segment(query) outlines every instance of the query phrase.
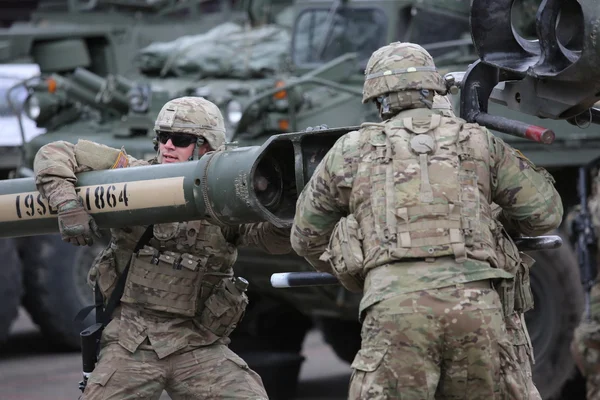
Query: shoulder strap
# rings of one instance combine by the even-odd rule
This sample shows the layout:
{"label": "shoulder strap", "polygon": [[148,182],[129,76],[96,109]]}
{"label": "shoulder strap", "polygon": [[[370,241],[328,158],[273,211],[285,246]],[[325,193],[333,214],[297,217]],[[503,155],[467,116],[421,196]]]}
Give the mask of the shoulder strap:
{"label": "shoulder strap", "polygon": [[[106,307],[103,306],[104,302],[97,280],[96,283],[94,292],[95,296],[95,305],[87,306],[80,310],[73,320],[77,321],[83,321],[88,314],[95,308],[96,310],[96,323],[102,323],[104,328],[110,321],[111,317],[114,310],[120,301],[123,294],[126,280],[131,262],[131,260],[119,277],[115,287],[108,300]],[[135,247],[133,252],[136,253],[152,239],[153,231],[153,225],[149,225],[140,238]]]}
{"label": "shoulder strap", "polygon": [[[115,287],[108,300],[105,308],[102,311],[102,299],[99,305],[97,301],[96,302],[96,321],[102,323],[104,327],[110,322],[111,316],[114,310],[117,306],[123,294],[126,281],[131,262],[131,259],[123,272],[119,277]],[[151,224],[146,229],[140,238],[135,247],[133,252],[136,253],[152,239],[153,233],[153,225]],[[96,287],[96,300],[102,297],[98,287]],[[97,312],[100,311],[100,316]]]}

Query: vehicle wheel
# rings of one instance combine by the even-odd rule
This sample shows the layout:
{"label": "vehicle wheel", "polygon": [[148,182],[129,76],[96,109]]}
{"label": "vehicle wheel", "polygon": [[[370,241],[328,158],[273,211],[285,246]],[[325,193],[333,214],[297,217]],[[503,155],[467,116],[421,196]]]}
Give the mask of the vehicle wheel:
{"label": "vehicle wheel", "polygon": [[531,271],[531,286],[535,303],[534,309],[525,314],[525,318],[534,349],[535,363],[533,370],[533,375],[537,388],[544,399],[549,399],[559,395],[564,385],[574,376],[576,368],[570,352],[570,346],[573,336],[573,332],[580,320],[584,304],[583,290],[581,285],[576,257],[567,239],[563,235],[563,244],[559,249],[529,253],[537,260]]}
{"label": "vehicle wheel", "polygon": [[14,239],[0,239],[0,257],[2,257],[2,265],[0,268],[0,344],[7,339],[12,323],[18,314],[18,310],[23,292],[21,263],[19,259]]}
{"label": "vehicle wheel", "polygon": [[300,369],[304,359],[301,353],[305,336],[312,325],[311,320],[286,303],[266,297],[254,292],[249,292],[249,303],[244,317],[231,336],[231,343],[229,347],[247,362],[250,368],[260,375],[270,400],[285,400],[294,398],[299,378]]}
{"label": "vehicle wheel", "polygon": [[95,323],[95,312],[91,312],[84,321],[76,322],[73,317],[84,307],[93,304],[94,300],[92,290],[87,283],[87,274],[96,255],[101,251],[104,246],[98,242],[91,246],[76,246],[63,242],[59,235],[42,235],[44,236],[29,237],[20,239],[19,247],[21,258],[24,268],[24,281],[26,292],[23,302],[26,309],[45,337],[55,345],[66,350],[80,350],[80,340],[79,333],[88,326]]}
{"label": "vehicle wheel", "polygon": [[330,345],[335,353],[341,360],[352,363],[356,354],[359,350],[361,345],[361,324],[357,321],[351,321],[322,317],[317,318],[317,325],[320,329],[326,342]]}

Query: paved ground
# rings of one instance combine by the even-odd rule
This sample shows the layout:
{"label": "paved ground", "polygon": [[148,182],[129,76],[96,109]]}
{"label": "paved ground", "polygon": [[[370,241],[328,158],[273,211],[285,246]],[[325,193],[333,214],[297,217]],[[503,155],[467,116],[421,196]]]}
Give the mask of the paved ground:
{"label": "paved ground", "polygon": [[[81,360],[79,352],[65,353],[55,353],[45,342],[25,312],[21,311],[19,318],[13,325],[11,336],[7,344],[0,349],[0,400],[60,400],[77,399],[80,394],[76,384],[81,380]],[[305,341],[303,353],[306,359],[302,367],[297,400],[341,400],[345,398],[350,372],[349,365],[339,360],[328,346],[324,344],[319,333],[311,332]],[[165,392],[160,400],[170,399]]]}

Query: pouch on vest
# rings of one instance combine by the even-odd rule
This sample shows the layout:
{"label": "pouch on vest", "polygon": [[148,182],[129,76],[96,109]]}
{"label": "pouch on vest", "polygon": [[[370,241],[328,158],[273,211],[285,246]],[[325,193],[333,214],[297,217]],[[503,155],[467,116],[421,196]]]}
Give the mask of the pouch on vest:
{"label": "pouch on vest", "polygon": [[358,223],[354,216],[351,214],[346,217],[341,218],[335,227],[331,235],[329,243],[324,253],[320,258],[323,261],[329,262],[332,267],[334,273],[342,285],[351,292],[362,292],[364,284],[363,272],[364,256],[362,246],[362,234]]}
{"label": "pouch on vest", "polygon": [[535,262],[534,258],[525,253],[520,252],[520,265],[515,282],[515,305],[514,307],[517,312],[524,313],[532,309],[534,305],[534,300],[530,282],[530,269]]}
{"label": "pouch on vest", "polygon": [[103,250],[95,259],[88,273],[88,283],[93,287],[97,284],[104,299],[106,302],[115,287],[118,279],[116,268],[115,255],[113,249],[109,246]]}
{"label": "pouch on vest", "polygon": [[187,317],[194,317],[198,308],[198,300],[201,282],[205,272],[206,258],[201,258],[187,253],[181,254],[168,251],[161,252],[149,246],[145,246],[132,256],[131,264],[121,302],[141,306],[147,309],[167,312]]}
{"label": "pouch on vest", "polygon": [[222,337],[227,337],[234,330],[238,323],[243,317],[248,301],[246,293],[238,289],[233,282],[231,277],[227,277],[222,279],[205,302],[200,315],[200,321],[202,325],[216,335]]}
{"label": "pouch on vest", "polygon": [[523,313],[533,308],[533,296],[530,286],[529,269],[535,260],[526,254],[520,252],[512,239],[501,224],[497,222],[498,227],[496,236],[497,246],[497,253],[500,261],[498,267],[503,269],[513,275],[514,279],[503,279],[496,287],[502,303],[505,316],[511,315],[514,312]]}

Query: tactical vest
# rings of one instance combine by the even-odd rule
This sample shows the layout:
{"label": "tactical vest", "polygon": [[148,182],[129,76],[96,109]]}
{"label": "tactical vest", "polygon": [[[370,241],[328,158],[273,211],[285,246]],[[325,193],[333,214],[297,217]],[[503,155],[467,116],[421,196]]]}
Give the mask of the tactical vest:
{"label": "tactical vest", "polygon": [[[233,277],[232,267],[237,255],[237,249],[225,240],[219,227],[204,221],[191,221],[193,222],[155,225],[150,245],[144,247],[135,254],[131,255],[131,261],[121,302],[144,309],[169,313],[176,317],[188,317],[194,319],[218,336],[228,336],[233,330],[244,314],[248,299],[245,293],[247,282],[240,278]],[[113,234],[113,241],[94,264],[100,288],[105,299],[110,296],[118,276],[125,267],[119,266],[117,254],[130,251],[131,235],[121,231],[117,234]],[[128,249],[123,249],[119,244],[125,245]]]}
{"label": "tactical vest", "polygon": [[476,125],[466,123],[461,119],[444,117],[436,113],[422,117],[402,117],[403,113],[381,124],[366,123],[361,126],[361,156],[352,190],[351,201],[354,205],[354,215],[359,224],[363,243],[365,273],[374,267],[405,259],[429,259],[452,255],[459,264],[469,258],[490,262],[496,266],[495,242],[490,227],[491,214],[490,207],[491,188],[490,157],[486,132]]}

